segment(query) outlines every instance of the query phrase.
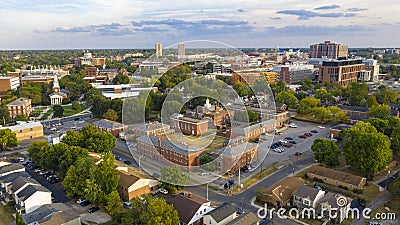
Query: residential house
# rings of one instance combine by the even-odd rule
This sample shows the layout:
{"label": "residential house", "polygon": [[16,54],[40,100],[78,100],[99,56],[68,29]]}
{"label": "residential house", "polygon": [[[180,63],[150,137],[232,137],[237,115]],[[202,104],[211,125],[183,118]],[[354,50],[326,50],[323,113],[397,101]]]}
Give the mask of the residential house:
{"label": "residential house", "polygon": [[237,216],[237,208],[234,204],[230,203],[223,203],[223,204],[219,206],[213,210],[204,215],[203,220],[203,225],[224,225],[235,219]]}
{"label": "residential house", "polygon": [[[335,224],[339,222],[340,223],[346,218],[346,214],[350,208],[351,203],[352,199],[345,197],[341,195],[328,192],[321,198],[319,202],[319,206],[317,208],[318,213],[324,217],[325,218],[334,220],[333,221]],[[337,218],[331,219],[333,217],[329,214],[333,215],[337,213]],[[340,201],[346,204],[341,204],[339,205]]]}
{"label": "residential house", "polygon": [[42,186],[38,185],[28,185],[15,195],[15,201],[17,205],[16,207],[18,211],[22,212],[24,209],[26,214],[34,211],[36,209],[45,204],[51,204],[52,200],[51,195],[53,193],[46,188]]}
{"label": "residential house", "polygon": [[254,213],[251,212],[249,213],[242,214],[230,222],[226,224],[228,225],[258,225],[260,220]]}
{"label": "residential house", "polygon": [[317,206],[318,201],[325,195],[325,192],[321,190],[316,189],[316,188],[304,185],[300,185],[302,186],[299,186],[295,193],[293,195],[293,205],[296,206],[301,209],[306,208],[316,208]]}
{"label": "residential house", "polygon": [[120,178],[118,182],[117,190],[119,193],[122,199],[129,201],[135,197],[142,196],[140,195],[148,194],[152,191],[157,189],[158,183],[158,181],[153,179],[146,178],[142,178],[121,170],[117,170]]}
{"label": "residential house", "polygon": [[177,195],[167,202],[173,205],[174,209],[178,211],[178,216],[179,214],[180,221],[179,225],[203,225],[203,216],[205,215],[214,209],[211,205],[210,201],[207,200],[195,195],[188,193],[190,194],[183,194]]}
{"label": "residential house", "polygon": [[292,201],[292,197],[294,193],[295,193],[299,186],[305,185],[305,181],[301,178],[295,177],[287,177],[282,180],[271,186],[266,189],[266,194],[269,200],[268,201],[272,204],[277,207],[290,206]]}
{"label": "residential house", "polygon": [[93,122],[93,125],[101,132],[108,132],[112,134],[113,136],[118,137],[124,137],[127,132],[128,127],[126,125],[113,121],[111,121],[106,119],[103,119]]}
{"label": "residential house", "polygon": [[23,123],[12,126],[4,127],[0,128],[1,129],[9,129],[16,134],[18,141],[30,140],[31,139],[42,137],[44,133],[43,132],[43,125],[39,122],[25,122],[27,123]]}
{"label": "residential house", "polygon": [[366,182],[366,178],[348,173],[328,168],[318,165],[313,165],[307,170],[307,174],[310,179],[312,179],[316,178],[328,184],[339,187],[340,186],[345,187],[351,190],[357,189],[361,189],[365,186]]}
{"label": "residential house", "polygon": [[17,173],[13,173],[0,177],[0,186],[1,188],[0,193],[0,197],[5,199],[6,200],[7,200],[6,196],[9,196],[7,188],[7,186],[17,179],[21,177],[30,177],[30,175],[26,172],[15,172]]}
{"label": "residential house", "polygon": [[0,167],[0,178],[5,176],[9,174],[20,172],[25,172],[25,167],[17,163],[11,163]]}
{"label": "residential house", "polygon": [[[56,225],[54,224],[61,225],[81,225],[80,217],[74,210],[67,206],[63,203],[55,203],[43,205],[31,212],[26,214],[23,214],[22,217],[23,222],[28,225]],[[15,221],[8,225],[16,225]]]}
{"label": "residential house", "polygon": [[6,200],[13,200],[15,199],[15,195],[19,193],[21,191],[26,187],[30,185],[39,185],[40,187],[40,183],[38,183],[35,179],[27,177],[20,177],[18,178],[12,182],[6,187],[6,191],[8,195],[6,195]]}

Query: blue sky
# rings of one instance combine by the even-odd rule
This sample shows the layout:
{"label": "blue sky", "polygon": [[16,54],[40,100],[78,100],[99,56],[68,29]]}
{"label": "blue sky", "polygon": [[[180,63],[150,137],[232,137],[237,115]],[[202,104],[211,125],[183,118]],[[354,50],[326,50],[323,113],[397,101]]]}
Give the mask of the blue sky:
{"label": "blue sky", "polygon": [[0,5],[0,49],[54,49],[77,48],[152,48],[155,42],[161,42],[166,46],[189,40],[206,40],[221,41],[236,47],[306,47],[313,43],[329,40],[347,44],[351,47],[400,47],[400,19],[398,13],[400,9],[400,0],[380,0],[379,2],[370,0],[333,1],[319,0],[238,0],[234,1],[216,0],[167,1],[163,0],[87,0],[83,1],[73,0],[66,1],[54,0],[1,0]]}

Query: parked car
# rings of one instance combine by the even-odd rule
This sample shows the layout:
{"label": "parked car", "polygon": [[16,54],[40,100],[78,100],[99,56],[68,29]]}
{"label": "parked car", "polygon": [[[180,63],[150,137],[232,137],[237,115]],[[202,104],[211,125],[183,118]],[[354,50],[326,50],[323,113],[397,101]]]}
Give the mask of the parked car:
{"label": "parked car", "polygon": [[127,208],[132,209],[132,203],[130,202],[124,202],[123,205],[124,208]]}
{"label": "parked car", "polygon": [[40,174],[38,175],[43,176],[49,173],[49,172],[44,170],[38,173]]}
{"label": "parked car", "polygon": [[321,187],[316,185],[315,188],[318,190],[322,190],[322,188]]}
{"label": "parked car", "polygon": [[291,137],[285,137],[286,140],[293,140],[293,138]]}
{"label": "parked car", "polygon": [[200,172],[199,174],[200,176],[209,175],[211,173],[207,172]]}
{"label": "parked car", "polygon": [[168,191],[166,189],[162,188],[161,188],[157,190],[159,191],[159,192],[166,195],[167,193],[168,195]]}
{"label": "parked car", "polygon": [[275,135],[281,135],[281,132],[277,131],[276,133],[275,131]]}
{"label": "parked car", "polygon": [[288,148],[292,147],[292,144],[288,143],[284,143],[283,146]]}
{"label": "parked car", "polygon": [[289,127],[292,128],[297,128],[297,125],[295,124],[290,124]]}
{"label": "parked car", "polygon": [[83,207],[87,206],[91,204],[89,201],[85,200],[83,202],[79,203],[82,207]]}
{"label": "parked car", "polygon": [[54,177],[52,178],[48,181],[52,184],[59,182],[61,180],[57,177]]}
{"label": "parked car", "polygon": [[124,160],[124,163],[128,165],[131,165],[132,163],[132,162],[128,160]]}
{"label": "parked car", "polygon": [[288,141],[282,139],[280,140],[278,141],[283,144],[288,143]]}
{"label": "parked car", "polygon": [[123,160],[122,157],[118,156],[115,156],[115,159],[119,161],[122,161]]}
{"label": "parked car", "polygon": [[307,137],[307,135],[303,134],[304,135],[299,135],[299,139],[300,138],[306,139]]}
{"label": "parked car", "polygon": [[289,141],[290,144],[297,144],[297,142],[293,140]]}
{"label": "parked car", "polygon": [[76,203],[79,204],[80,204],[85,201],[87,200],[80,198],[79,198]]}
{"label": "parked car", "polygon": [[301,152],[297,152],[296,151],[295,156],[299,156],[303,154]]}
{"label": "parked car", "polygon": [[39,173],[45,170],[43,169],[41,169],[40,167],[34,170],[35,173]]}
{"label": "parked car", "polygon": [[98,207],[92,207],[88,209],[88,213],[93,213],[101,209]]}
{"label": "parked car", "polygon": [[314,133],[318,133],[318,131],[316,130],[312,130],[309,132]]}
{"label": "parked car", "polygon": [[313,135],[310,133],[304,133],[304,135],[308,136],[306,137],[311,137]]}
{"label": "parked car", "polygon": [[318,126],[318,128],[322,129],[326,129],[325,128],[324,126]]}
{"label": "parked car", "polygon": [[250,171],[249,170],[247,166],[245,166],[241,168],[242,172],[246,173]]}

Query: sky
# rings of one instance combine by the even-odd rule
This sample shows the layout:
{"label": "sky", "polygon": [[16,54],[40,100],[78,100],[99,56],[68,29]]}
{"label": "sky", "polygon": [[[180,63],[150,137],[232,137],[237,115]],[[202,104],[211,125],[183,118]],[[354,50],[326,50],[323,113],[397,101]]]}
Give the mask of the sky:
{"label": "sky", "polygon": [[268,47],[304,47],[327,40],[347,44],[351,47],[400,47],[400,17],[398,13],[400,9],[400,0],[348,0],[344,1],[310,0],[183,0],[176,1],[156,0],[71,0],[67,1],[53,0],[0,0],[0,49],[82,49],[105,48],[153,48],[156,42],[162,43],[164,47],[185,41],[200,40],[219,41],[238,48],[251,47],[257,48]]}

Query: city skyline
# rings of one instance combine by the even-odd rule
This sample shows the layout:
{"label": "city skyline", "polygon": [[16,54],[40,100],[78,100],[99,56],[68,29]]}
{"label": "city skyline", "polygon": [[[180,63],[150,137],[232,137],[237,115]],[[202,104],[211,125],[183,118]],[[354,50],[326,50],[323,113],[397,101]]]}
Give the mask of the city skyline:
{"label": "city skyline", "polygon": [[393,38],[400,33],[400,24],[396,15],[400,3],[395,0],[383,0],[378,6],[375,1],[328,1],[324,0],[310,1],[289,0],[282,2],[268,2],[256,0],[228,2],[224,1],[173,1],[140,1],[117,0],[112,2],[101,0],[80,2],[75,0],[67,1],[25,1],[5,0],[0,3],[0,11],[2,15],[0,29],[0,50],[17,49],[57,49],[112,48],[154,48],[154,43],[160,42],[165,46],[193,40],[205,40],[220,41],[239,48],[266,47],[307,47],[311,44],[329,40],[349,45],[350,48],[365,47],[400,47],[400,40]]}

